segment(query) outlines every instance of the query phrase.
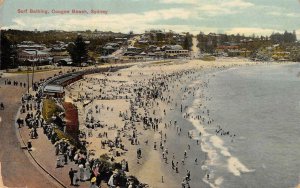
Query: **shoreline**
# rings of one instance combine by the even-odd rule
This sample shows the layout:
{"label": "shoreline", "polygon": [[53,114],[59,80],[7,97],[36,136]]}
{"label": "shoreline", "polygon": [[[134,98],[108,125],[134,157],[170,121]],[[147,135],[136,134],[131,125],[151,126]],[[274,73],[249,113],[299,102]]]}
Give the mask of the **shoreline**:
{"label": "shoreline", "polygon": [[[175,187],[180,187],[181,178],[185,177],[184,173],[183,171],[181,175],[177,176],[172,175],[172,171],[168,170],[164,167],[170,165],[170,159],[166,166],[159,154],[162,154],[162,150],[158,155],[149,145],[153,145],[152,143],[147,146],[137,146],[131,147],[130,145],[125,157],[127,159],[131,159],[129,165],[132,173],[138,177],[141,181],[149,184],[154,187],[163,187],[166,185],[161,182],[161,176],[157,174],[157,169],[156,172],[156,177],[149,178],[149,167],[152,167],[154,165],[161,170],[160,174],[164,177],[164,182],[176,182]],[[139,65],[126,69],[119,71],[114,75],[108,76],[99,77],[104,80],[107,79],[107,80],[111,79],[116,82],[117,81],[123,81],[124,79],[123,73],[129,72],[140,71],[144,69],[155,69],[152,72],[158,69],[159,71],[168,73],[167,67],[171,66],[186,65],[196,62],[200,64],[193,66],[197,68],[197,74],[202,74],[206,75],[212,73],[229,69],[234,67],[243,66],[249,66],[258,65],[262,62],[250,62],[248,61],[240,62],[241,60],[231,62],[227,66],[228,61],[220,62],[207,62],[192,60],[187,63],[173,63],[170,65],[166,65],[167,63],[158,64],[154,65],[153,64]],[[139,163],[143,163],[136,165],[135,159],[135,150],[140,147],[142,147],[143,153],[146,153],[147,157],[140,160]],[[201,180],[205,174],[202,169],[194,171],[197,173],[192,173],[192,179],[199,179],[200,177],[195,175],[201,173]],[[200,161],[204,161],[206,155],[204,151],[201,150],[199,153],[200,157],[196,158]],[[159,134],[150,132],[148,136],[150,138],[152,137],[153,140],[158,139]],[[163,133],[174,135],[174,130],[167,130]],[[176,140],[177,137],[168,136],[168,140]],[[91,79],[100,75],[91,75],[86,78]],[[125,80],[125,82],[133,81],[134,79],[130,78]],[[188,130],[189,129],[195,129],[190,123]],[[179,83],[183,87],[187,86],[188,84]],[[190,70],[194,67],[190,68],[185,68],[185,70]],[[182,121],[186,124],[185,120],[175,120],[178,121]],[[171,143],[168,149],[173,148]],[[181,155],[176,150],[176,155]],[[207,186],[207,184],[203,183],[203,187]],[[177,69],[173,72],[179,71],[181,69]],[[93,87],[94,92],[98,90]],[[119,72],[123,76],[118,76]],[[164,117],[164,121],[169,118]],[[262,63],[265,64],[274,64],[272,63]],[[140,132],[146,132],[141,129]],[[216,184],[221,181],[217,180]],[[170,108],[170,104],[169,106],[164,108]],[[200,182],[196,182],[198,186]],[[184,129],[184,131],[190,131],[185,129]],[[159,162],[156,160],[161,159]],[[185,168],[182,168],[184,172]],[[82,115],[84,112],[81,112]],[[173,115],[169,115],[172,117]],[[181,148],[183,149],[183,145]]]}
{"label": "shoreline", "polygon": [[[195,128],[204,133],[203,137],[207,137],[207,139],[202,139],[202,143],[207,143],[204,145],[201,144],[202,151],[208,154],[208,157],[207,161],[208,165],[205,165],[203,169],[210,169],[209,166],[214,166],[223,162],[224,161],[216,161],[216,155],[221,155],[223,159],[224,157],[227,158],[226,165],[227,172],[235,176],[240,176],[243,174],[251,172],[255,172],[255,169],[250,169],[244,164],[236,157],[230,152],[230,146],[226,145],[231,141],[223,136],[218,135],[214,135],[213,131],[207,126],[192,118],[190,118],[190,123],[194,124]],[[252,66],[258,67],[261,66],[272,66],[291,65],[298,64],[298,62],[279,63],[277,62],[265,62],[267,63],[259,64],[255,65],[243,66],[241,68]],[[221,176],[215,177],[213,182],[209,181],[205,178],[202,180],[211,186],[209,187],[219,187],[225,179]],[[212,71],[206,75],[208,81],[213,77],[217,75],[218,73],[235,69],[240,67],[232,67],[228,67],[221,70]],[[199,114],[200,109],[192,106],[197,106],[199,102],[199,97],[195,97],[193,100],[193,105],[191,105],[189,113],[194,114]],[[208,94],[208,98],[212,97]],[[217,126],[215,123],[214,127],[216,128]],[[217,173],[220,175],[222,172]],[[211,146],[207,147],[207,144]]]}

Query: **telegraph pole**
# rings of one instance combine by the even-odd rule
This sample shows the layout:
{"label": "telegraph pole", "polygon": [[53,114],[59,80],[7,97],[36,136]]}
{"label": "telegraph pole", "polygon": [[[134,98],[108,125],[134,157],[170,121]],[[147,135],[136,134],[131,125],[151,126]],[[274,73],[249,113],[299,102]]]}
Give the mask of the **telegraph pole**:
{"label": "telegraph pole", "polygon": [[[27,63],[27,93],[29,94],[29,65]],[[28,63],[30,62],[26,62]]]}
{"label": "telegraph pole", "polygon": [[33,88],[34,84],[34,71],[35,61],[37,61],[37,53],[38,53],[36,49],[35,53],[36,51],[36,57],[34,61],[33,60],[32,69],[33,67],[32,74],[32,88],[35,89]]}

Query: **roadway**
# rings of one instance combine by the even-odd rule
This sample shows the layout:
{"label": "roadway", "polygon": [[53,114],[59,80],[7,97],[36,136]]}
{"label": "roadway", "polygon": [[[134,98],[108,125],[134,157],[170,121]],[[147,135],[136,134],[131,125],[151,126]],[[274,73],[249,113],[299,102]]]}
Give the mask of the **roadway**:
{"label": "roadway", "polygon": [[[26,153],[28,151],[22,149],[16,134],[15,124],[15,117],[20,106],[21,105],[20,100],[22,94],[26,92],[26,88],[22,88],[18,86],[9,85],[5,85],[4,81],[6,78],[17,81],[26,82],[27,78],[27,74],[13,75],[12,74],[8,75],[7,74],[3,76],[5,78],[0,78],[0,102],[3,102],[5,106],[5,110],[0,110],[0,120],[1,118],[0,127],[0,169],[0,187],[17,187],[38,188],[45,187],[50,188],[54,188],[59,187],[54,181],[47,177],[46,173],[32,163]],[[58,73],[58,71],[48,71],[50,72],[38,73],[35,74],[35,79],[38,80],[42,78],[46,78],[55,74],[53,73]]]}
{"label": "roadway", "polygon": [[198,41],[196,37],[193,37],[192,40],[193,46],[192,44],[192,49],[191,56],[193,59],[197,59],[200,58],[200,51],[198,47],[197,48]]}

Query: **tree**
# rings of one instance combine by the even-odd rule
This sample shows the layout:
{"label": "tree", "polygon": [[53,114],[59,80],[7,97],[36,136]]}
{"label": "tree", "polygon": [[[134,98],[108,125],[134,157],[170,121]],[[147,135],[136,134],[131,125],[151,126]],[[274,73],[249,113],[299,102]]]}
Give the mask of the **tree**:
{"label": "tree", "polygon": [[229,42],[229,38],[227,34],[220,34],[219,41],[220,45],[224,45],[224,44]]}
{"label": "tree", "polygon": [[202,50],[202,52],[206,50],[205,46],[206,47],[207,38],[203,32],[199,32],[201,33],[197,36],[198,43],[197,46],[200,50],[201,52]]}
{"label": "tree", "polygon": [[163,41],[165,38],[165,34],[161,32],[157,32],[156,35],[157,42],[158,41]]}
{"label": "tree", "polygon": [[4,32],[1,32],[1,41],[0,45],[1,49],[0,52],[1,56],[0,65],[0,70],[3,69],[11,68],[15,65],[13,64],[15,60],[13,59],[16,57],[16,53],[15,53],[13,48],[12,45],[11,41],[5,36]]}
{"label": "tree", "polygon": [[76,66],[80,66],[84,61],[87,61],[88,57],[87,48],[86,50],[86,45],[81,35],[78,35],[77,38],[74,43],[74,46],[70,46],[69,51],[69,53],[73,62]]}
{"label": "tree", "polygon": [[191,36],[188,32],[184,38],[183,44],[183,48],[186,50],[191,50],[192,44],[193,46],[192,39],[192,34]]}
{"label": "tree", "polygon": [[293,30],[293,40],[296,41],[297,41],[297,35],[295,30]]}
{"label": "tree", "polygon": [[282,34],[278,33],[273,33],[270,37],[271,41],[275,43],[293,43],[297,40],[295,32],[291,33],[286,31]]}

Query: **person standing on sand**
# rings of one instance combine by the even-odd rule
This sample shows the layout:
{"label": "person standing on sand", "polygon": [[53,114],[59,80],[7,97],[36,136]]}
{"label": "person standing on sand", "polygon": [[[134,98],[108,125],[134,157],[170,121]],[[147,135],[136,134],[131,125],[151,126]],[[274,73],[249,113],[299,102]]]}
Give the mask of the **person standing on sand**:
{"label": "person standing on sand", "polygon": [[186,179],[184,178],[182,182],[181,181],[182,188],[185,188],[186,183]]}
{"label": "person standing on sand", "polygon": [[4,110],[5,108],[3,102],[1,102],[0,105],[0,110]]}
{"label": "person standing on sand", "polygon": [[187,181],[188,181],[192,180],[190,178],[191,174],[190,176],[190,172],[191,171],[187,170],[187,176],[186,177]]}
{"label": "person standing on sand", "polygon": [[175,168],[175,165],[173,159],[171,163],[172,165],[172,170],[176,169]]}
{"label": "person standing on sand", "polygon": [[69,176],[71,184],[69,184],[73,186],[74,184],[73,185],[74,172],[72,168],[71,168],[69,172]]}
{"label": "person standing on sand", "polygon": [[63,155],[64,157],[64,163],[65,165],[68,164],[68,156],[66,151]]}
{"label": "person standing on sand", "polygon": [[114,183],[115,180],[114,179],[116,175],[114,174],[113,173],[109,179],[108,184],[110,188],[115,188],[116,187]]}

